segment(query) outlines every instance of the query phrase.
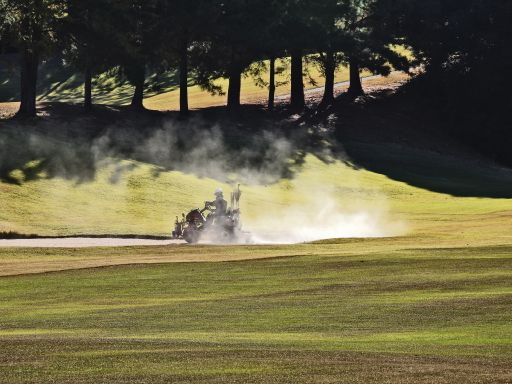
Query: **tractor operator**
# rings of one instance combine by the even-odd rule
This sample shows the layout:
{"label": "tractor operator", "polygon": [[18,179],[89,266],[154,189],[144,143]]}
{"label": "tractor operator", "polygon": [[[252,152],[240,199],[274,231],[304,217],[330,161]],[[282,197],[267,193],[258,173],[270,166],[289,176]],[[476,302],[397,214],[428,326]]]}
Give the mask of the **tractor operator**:
{"label": "tractor operator", "polygon": [[213,213],[213,217],[221,217],[226,216],[227,212],[227,202],[224,198],[222,189],[218,188],[217,188],[214,194],[216,198],[214,201],[210,202],[206,202],[206,206],[208,207],[212,207],[216,208],[211,212]]}

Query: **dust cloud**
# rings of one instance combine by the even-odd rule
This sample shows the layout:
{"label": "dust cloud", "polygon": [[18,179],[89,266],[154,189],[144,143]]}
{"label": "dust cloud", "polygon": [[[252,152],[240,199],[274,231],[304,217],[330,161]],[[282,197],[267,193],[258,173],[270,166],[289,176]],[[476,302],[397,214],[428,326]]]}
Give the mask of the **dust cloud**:
{"label": "dust cloud", "polygon": [[397,236],[405,233],[407,229],[404,221],[392,215],[389,209],[386,197],[381,193],[375,192],[370,195],[359,198],[352,193],[346,195],[342,192],[335,192],[333,188],[323,185],[310,186],[306,187],[299,181],[292,184],[292,193],[299,198],[291,203],[278,198],[270,198],[269,205],[274,207],[270,210],[263,210],[258,214],[245,220],[245,227],[252,233],[252,239],[255,243],[270,244],[288,244],[340,238],[360,238]]}
{"label": "dust cloud", "polygon": [[[114,158],[123,157],[154,165],[162,172],[174,170],[214,179],[224,183],[237,181],[252,184],[263,184],[274,183],[283,177],[290,176],[292,164],[298,160],[297,149],[300,145],[298,135],[286,135],[266,130],[255,132],[240,131],[237,126],[228,123],[211,125],[201,119],[196,118],[188,121],[166,121],[161,126],[141,131],[138,126],[126,126],[121,129],[117,126],[109,127],[104,134],[92,142],[92,151],[96,164],[102,165]],[[116,179],[123,175],[117,174]]]}
{"label": "dust cloud", "polygon": [[[369,196],[360,196],[353,192],[338,191],[323,182],[303,182],[299,177],[302,163],[308,151],[313,152],[325,159],[339,158],[340,154],[333,154],[331,150],[325,147],[313,149],[307,146],[307,128],[299,129],[287,135],[278,130],[262,130],[256,133],[240,132],[237,128],[218,124],[211,126],[200,120],[185,122],[168,121],[132,146],[131,157],[162,166],[166,169],[173,169],[233,185],[239,183],[257,191],[262,185],[268,185],[272,188],[284,178],[290,181],[292,201],[283,201],[280,194],[265,194],[262,208],[242,217],[245,231],[249,231],[253,243],[296,243],[335,238],[352,238],[393,236],[405,232],[405,226],[402,222],[391,219],[386,197],[381,193],[374,192]],[[115,147],[111,144],[119,141],[113,129],[94,144],[95,159],[107,159],[113,157],[108,149]],[[124,169],[119,169],[115,179],[119,178]],[[256,204],[251,201],[243,200],[243,204]],[[210,191],[204,191],[209,197]]]}
{"label": "dust cloud", "polygon": [[[262,215],[256,221],[263,221],[270,227],[276,228],[270,231],[262,229],[257,224],[252,236],[253,241],[257,243],[274,244],[289,244],[339,238],[359,238],[395,236],[404,233],[404,224],[395,222],[390,222],[385,211],[368,211],[346,212],[340,209],[331,201],[319,207],[315,203],[289,207],[282,212],[276,212],[278,217]],[[249,221],[249,228],[254,225],[254,221]]]}
{"label": "dust cloud", "polygon": [[[33,174],[74,179],[82,184],[94,179],[97,170],[114,166],[109,182],[118,185],[120,196],[127,186],[120,181],[137,167],[136,163],[150,163],[153,167],[155,180],[161,172],[178,171],[216,180],[220,183],[234,185],[241,183],[243,187],[255,191],[264,186],[274,187],[283,179],[290,181],[292,200],[286,200],[280,195],[267,194],[262,198],[264,207],[242,218],[244,229],[252,233],[252,240],[257,243],[295,243],[334,238],[374,237],[389,236],[404,233],[404,224],[391,220],[385,196],[381,194],[359,197],[352,192],[349,196],[325,183],[315,183],[314,186],[301,184],[296,176],[300,175],[307,154],[324,159],[340,159],[339,153],[334,154],[329,147],[311,145],[311,131],[329,132],[330,127],[319,127],[295,126],[291,129],[284,129],[271,123],[264,128],[257,127],[243,128],[232,122],[211,123],[197,118],[186,121],[165,121],[158,125],[141,127],[138,122],[109,125],[96,134],[82,135],[83,127],[73,126],[61,127],[58,136],[51,132],[52,127],[41,127],[23,140],[11,143],[8,137],[0,142],[0,147],[11,153],[14,147],[18,152],[16,156],[1,156],[3,175],[34,159],[42,159]],[[168,212],[168,217],[172,218],[177,212]],[[31,181],[27,170],[25,181]],[[212,191],[204,191],[204,196],[209,196]],[[133,160],[129,165],[121,160]],[[15,158],[21,164],[13,164]],[[248,201],[243,204],[256,204]]]}
{"label": "dust cloud", "polygon": [[[299,129],[290,136],[263,129],[255,135],[232,136],[235,131],[217,124],[211,127],[205,127],[203,122],[195,121],[184,127],[174,122],[167,122],[136,147],[134,156],[146,161],[170,166],[183,172],[211,178],[234,186],[239,183],[256,191],[263,185],[279,189],[277,185],[283,178],[289,180],[288,196],[293,195],[291,200],[283,199],[280,193],[264,194],[262,207],[249,215],[243,216],[244,230],[249,231],[253,243],[296,243],[335,238],[387,237],[402,234],[407,230],[403,221],[391,218],[386,196],[378,191],[358,193],[352,187],[349,191],[337,190],[331,185],[311,180],[305,182],[299,177],[302,170],[301,166],[308,151],[315,152],[304,143],[305,133]],[[316,148],[316,154],[323,159],[339,159],[340,153],[334,154],[328,147]],[[243,204],[256,204],[252,201],[243,200]],[[187,139],[182,138],[185,131]]]}

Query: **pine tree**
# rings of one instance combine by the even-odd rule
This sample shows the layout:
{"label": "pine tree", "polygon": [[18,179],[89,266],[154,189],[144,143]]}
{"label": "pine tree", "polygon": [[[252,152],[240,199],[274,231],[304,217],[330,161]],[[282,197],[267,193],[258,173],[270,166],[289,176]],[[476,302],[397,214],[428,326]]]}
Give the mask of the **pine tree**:
{"label": "pine tree", "polygon": [[3,36],[8,36],[9,41],[18,51],[20,58],[20,71],[21,75],[20,88],[20,108],[17,116],[28,117],[36,117],[36,104],[38,69],[40,61],[49,55],[57,45],[59,25],[65,16],[66,10],[65,0],[3,0],[0,5],[2,17],[0,21],[0,28]]}
{"label": "pine tree", "polygon": [[92,107],[92,79],[95,73],[99,73],[107,69],[114,64],[110,61],[116,42],[111,38],[115,35],[110,32],[110,25],[111,21],[115,16],[109,2],[105,0],[90,0],[86,1],[78,0],[68,0],[67,14],[61,29],[63,49],[66,58],[78,69],[84,74],[84,107],[86,111],[90,111]]}

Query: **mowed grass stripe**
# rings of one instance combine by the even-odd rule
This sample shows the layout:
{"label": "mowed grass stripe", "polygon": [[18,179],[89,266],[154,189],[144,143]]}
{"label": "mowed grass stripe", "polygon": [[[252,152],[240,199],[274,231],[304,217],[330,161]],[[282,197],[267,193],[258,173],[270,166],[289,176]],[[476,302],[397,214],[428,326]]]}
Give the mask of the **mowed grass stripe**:
{"label": "mowed grass stripe", "polygon": [[495,245],[488,247],[477,246],[462,248],[458,240],[437,238],[437,248],[432,247],[432,239],[413,236],[404,237],[373,239],[343,239],[323,241],[312,243],[289,245],[260,245],[230,246],[208,245],[196,246],[180,245],[164,246],[78,248],[0,248],[0,276],[12,276],[39,273],[56,272],[66,270],[106,267],[120,265],[201,262],[242,262],[246,260],[252,260],[276,258],[288,258],[312,255],[320,257],[342,256],[348,259],[364,257],[370,253],[374,259],[387,257],[389,251],[395,258],[445,258],[447,254],[452,258],[491,258],[512,257],[512,245]]}
{"label": "mowed grass stripe", "polygon": [[[396,382],[435,383],[479,382],[506,383],[512,376],[512,247],[489,247],[445,249],[382,250],[382,243],[371,241],[376,247],[369,252],[338,254],[366,241],[344,241],[338,243],[302,245],[309,253],[314,246],[315,255],[218,263],[214,262],[125,265],[0,278],[0,377],[8,383],[177,382],[293,383],[328,382],[366,383]],[[80,250],[74,257],[81,258],[98,250]],[[13,260],[17,251],[26,256],[31,250],[10,250]],[[211,247],[199,247],[195,252],[212,252]],[[260,247],[270,253],[283,247]],[[182,246],[183,251],[191,252],[195,248]],[[249,252],[259,247],[240,247]],[[225,251],[239,248],[213,247]]]}
{"label": "mowed grass stripe", "polygon": [[[374,383],[390,382],[397,383],[418,383],[447,382],[454,383],[481,382],[506,383],[511,377],[509,360],[501,358],[467,358],[411,356],[404,355],[322,351],[278,350],[252,348],[228,347],[211,344],[183,343],[167,343],[159,342],[152,344],[136,341],[113,342],[109,340],[75,341],[66,345],[58,341],[46,341],[36,342],[39,349],[33,349],[33,341],[17,340],[6,343],[0,341],[0,348],[20,362],[20,367],[11,367],[4,376],[11,383],[35,382],[49,383],[56,379],[59,383],[80,383],[149,382],[153,383],[186,382],[209,383],[213,382],[246,383],[304,383],[319,382]],[[51,353],[60,349],[65,353]],[[140,372],[146,372],[142,378]]]}
{"label": "mowed grass stripe", "polygon": [[141,337],[179,332],[260,332],[295,333],[308,332],[341,335],[356,335],[422,329],[441,330],[446,327],[483,325],[490,332],[493,327],[511,320],[512,258],[451,258],[447,255],[443,258],[395,257],[391,254],[367,255],[359,260],[340,257],[302,257],[254,262],[151,265],[125,266],[0,279],[2,330],[29,329],[79,330],[94,336],[125,336]]}

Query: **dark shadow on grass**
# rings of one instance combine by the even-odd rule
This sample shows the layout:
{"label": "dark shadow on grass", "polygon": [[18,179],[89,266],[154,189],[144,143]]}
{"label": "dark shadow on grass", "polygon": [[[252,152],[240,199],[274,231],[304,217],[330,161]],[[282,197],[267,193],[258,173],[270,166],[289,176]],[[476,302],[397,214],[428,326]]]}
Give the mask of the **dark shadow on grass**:
{"label": "dark shadow on grass", "polygon": [[418,105],[408,100],[406,95],[384,92],[370,97],[361,97],[353,101],[345,100],[337,104],[329,113],[338,116],[335,136],[338,142],[343,144],[343,148],[353,168],[362,168],[385,175],[391,179],[430,191],[465,197],[512,198],[512,169],[497,164],[451,137],[443,130],[442,117],[427,105]]}
{"label": "dark shadow on grass", "polygon": [[[156,179],[162,172],[176,170],[225,182],[233,181],[227,175],[235,173],[246,183],[268,184],[284,178],[292,178],[301,167],[307,154],[313,154],[326,163],[340,160],[356,169],[364,168],[416,187],[457,196],[512,198],[512,170],[497,165],[451,138],[443,131],[439,116],[427,106],[413,105],[401,96],[383,91],[354,99],[342,94],[333,106],[316,111],[313,105],[301,115],[292,114],[285,105],[278,105],[273,113],[267,113],[261,105],[245,105],[235,114],[230,114],[221,106],[191,112],[188,118],[182,120],[177,112],[133,111],[125,107],[95,106],[93,113],[85,114],[79,106],[54,103],[41,105],[42,118],[35,121],[7,121],[0,130],[0,179],[5,182],[20,184],[41,178],[63,177],[81,183],[95,179],[97,168],[110,159],[126,159],[154,165],[153,175]],[[114,183],[131,168],[116,164],[110,181]]]}
{"label": "dark shadow on grass", "polygon": [[284,178],[291,178],[298,167],[303,163],[305,154],[314,150],[308,130],[284,119],[279,115],[269,115],[260,106],[244,106],[236,116],[227,113],[224,108],[212,108],[199,111],[192,111],[189,118],[183,120],[176,112],[134,111],[127,107],[95,106],[92,113],[86,114],[80,106],[58,103],[40,104],[40,118],[33,120],[12,119],[5,122],[0,130],[0,179],[5,182],[18,185],[38,179],[60,177],[81,183],[93,180],[99,167],[108,164],[115,164],[111,180],[114,184],[123,172],[129,172],[131,168],[120,164],[119,160],[125,159],[154,165],[153,175],[156,179],[163,172],[175,170],[224,181],[232,181],[226,175],[237,174],[242,181],[250,183],[271,183]]}
{"label": "dark shadow on grass", "polygon": [[512,170],[503,168],[473,159],[463,159],[449,154],[445,154],[434,151],[426,151],[395,144],[383,144],[378,146],[365,143],[348,142],[345,147],[348,156],[360,167],[385,175],[391,179],[403,182],[413,186],[432,191],[462,197],[512,198]]}

